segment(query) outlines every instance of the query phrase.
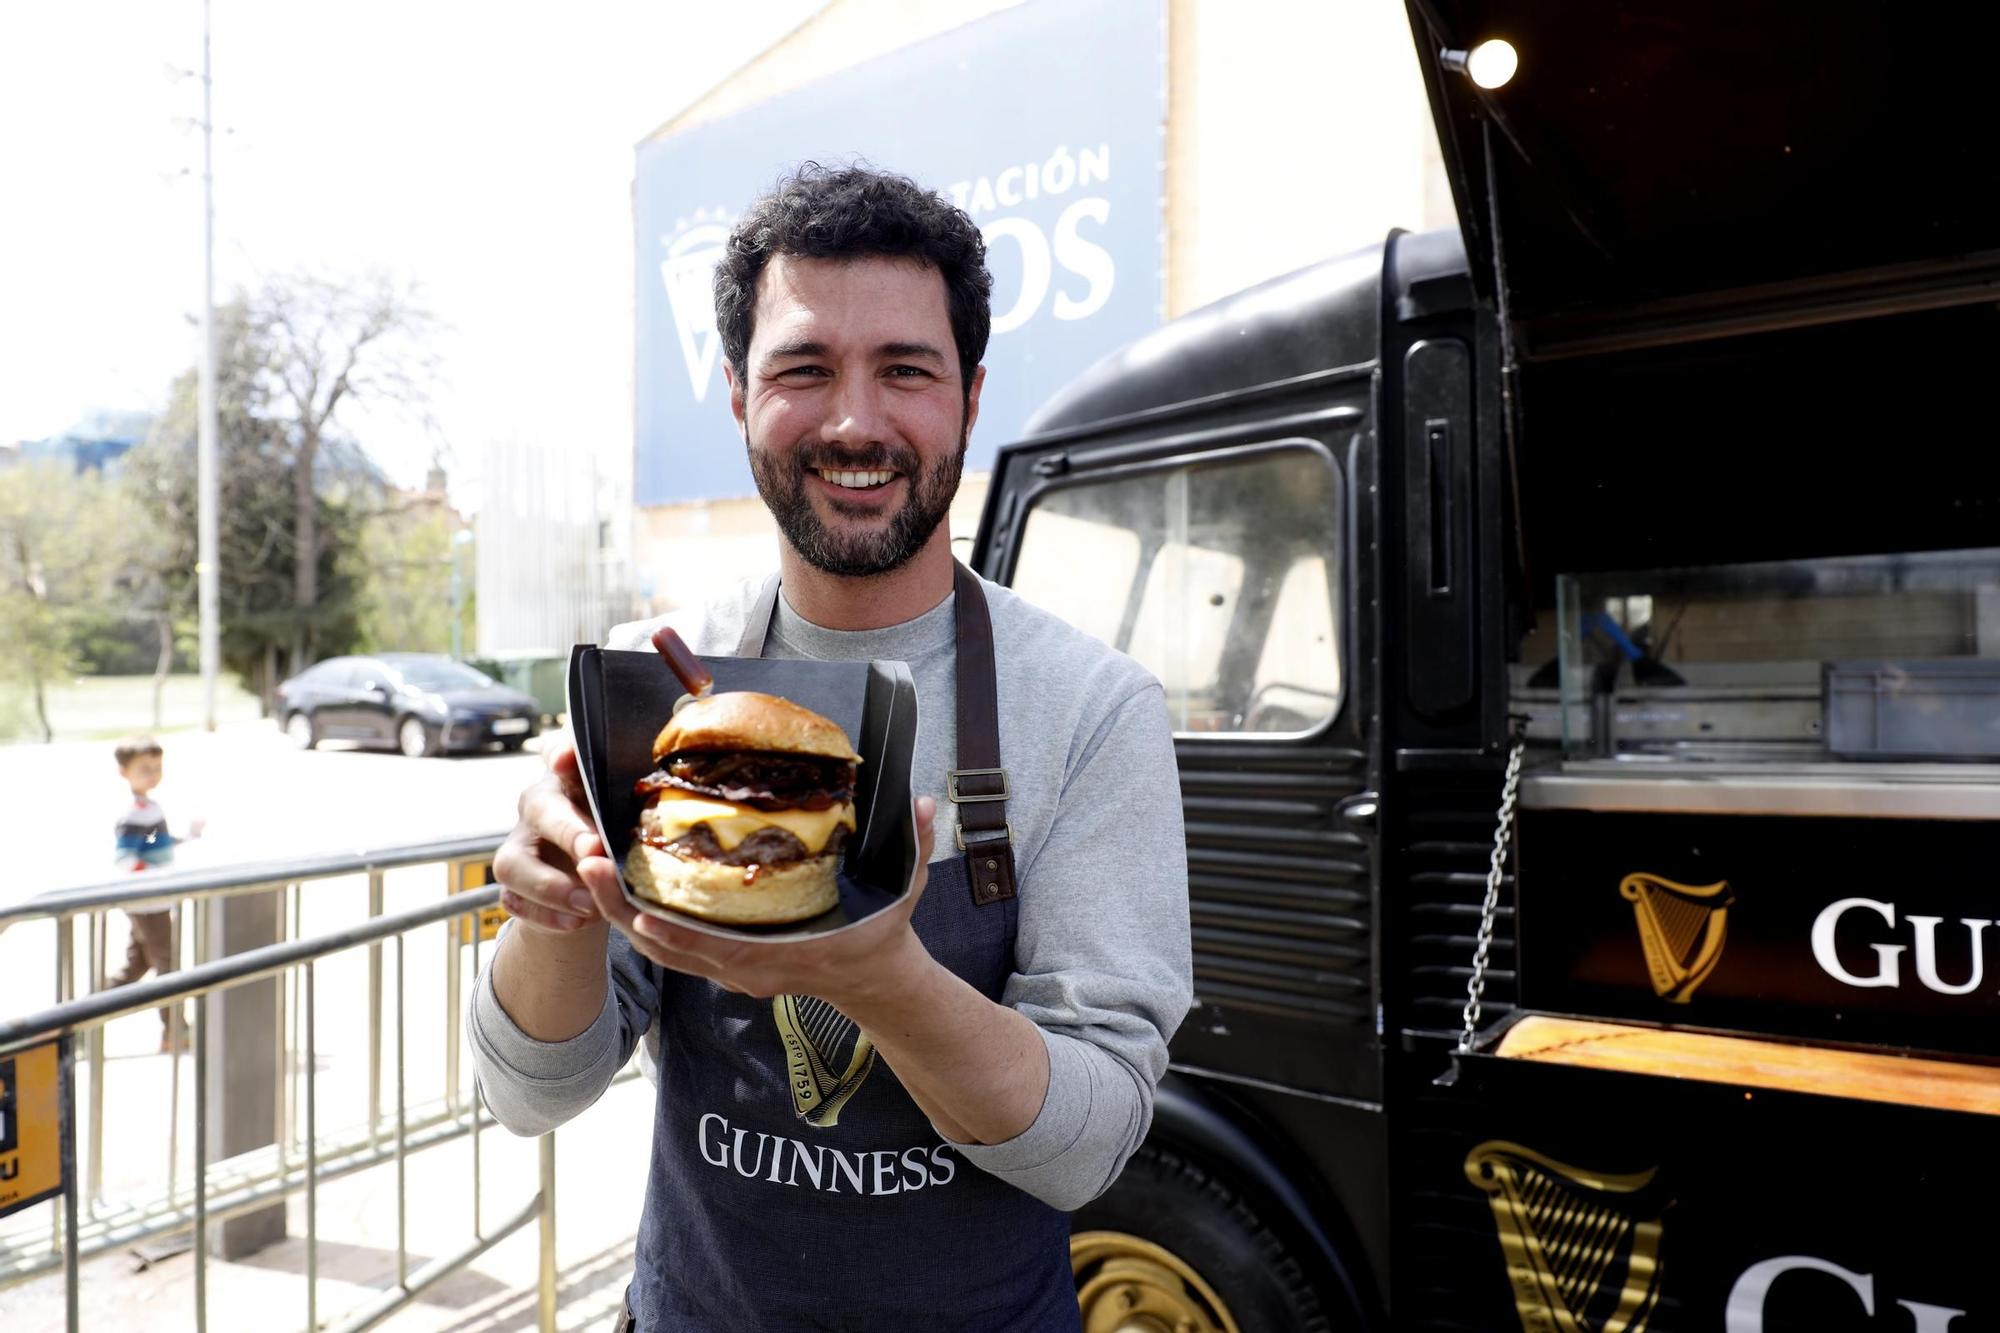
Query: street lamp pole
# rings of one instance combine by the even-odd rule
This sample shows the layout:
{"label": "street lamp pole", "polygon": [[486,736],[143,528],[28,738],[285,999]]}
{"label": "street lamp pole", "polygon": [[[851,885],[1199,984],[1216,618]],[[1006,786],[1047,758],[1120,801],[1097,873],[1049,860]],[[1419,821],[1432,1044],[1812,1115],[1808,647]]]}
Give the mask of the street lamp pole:
{"label": "street lamp pole", "polygon": [[219,665],[219,500],[216,343],[214,324],[213,279],[214,225],[212,155],[212,85],[210,59],[210,0],[203,0],[203,42],[202,93],[204,248],[203,292],[198,369],[197,527],[198,638],[205,730],[216,728],[216,694]]}

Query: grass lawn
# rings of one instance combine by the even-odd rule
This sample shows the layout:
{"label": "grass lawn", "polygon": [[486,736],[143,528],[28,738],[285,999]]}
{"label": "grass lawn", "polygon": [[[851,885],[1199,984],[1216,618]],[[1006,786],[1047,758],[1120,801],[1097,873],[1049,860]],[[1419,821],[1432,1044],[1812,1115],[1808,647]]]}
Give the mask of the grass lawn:
{"label": "grass lawn", "polygon": [[[87,676],[54,685],[47,692],[48,715],[57,740],[111,740],[135,731],[169,732],[201,726],[204,694],[198,674],[177,674],[167,677],[162,691],[160,723],[153,725],[153,680],[151,676]],[[222,673],[217,680],[216,714],[218,723],[254,720],[261,716],[257,696],[243,689],[234,673]],[[31,700],[24,690],[10,681],[0,689],[21,696],[0,701],[0,719],[14,719],[18,728],[11,737],[0,736],[15,743],[33,743],[41,739]]]}

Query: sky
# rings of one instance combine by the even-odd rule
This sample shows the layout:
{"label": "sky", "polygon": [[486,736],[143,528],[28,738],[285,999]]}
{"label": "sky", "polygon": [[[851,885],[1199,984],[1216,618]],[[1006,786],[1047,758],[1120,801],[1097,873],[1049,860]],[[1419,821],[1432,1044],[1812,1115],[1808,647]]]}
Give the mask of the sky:
{"label": "sky", "polygon": [[[419,482],[439,450],[452,474],[454,498],[475,504],[480,451],[494,437],[559,439],[611,453],[630,448],[632,303],[631,180],[636,142],[822,7],[823,0],[760,0],[754,6],[602,0],[567,6],[457,0],[211,0],[217,300],[276,275],[305,271],[344,279],[381,271],[410,284],[444,327],[428,420],[403,410],[356,416],[346,423],[399,484]],[[0,4],[0,444],[59,433],[93,409],[158,409],[175,374],[195,363],[202,274],[200,87],[201,0],[68,0],[58,4]]]}

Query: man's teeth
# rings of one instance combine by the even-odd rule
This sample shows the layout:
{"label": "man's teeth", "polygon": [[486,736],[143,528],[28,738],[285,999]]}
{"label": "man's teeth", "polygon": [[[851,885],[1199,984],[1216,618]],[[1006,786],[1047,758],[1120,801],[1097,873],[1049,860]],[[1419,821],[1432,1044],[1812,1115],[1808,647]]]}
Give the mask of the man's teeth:
{"label": "man's teeth", "polygon": [[897,474],[891,470],[859,471],[840,471],[817,469],[818,475],[832,484],[847,488],[864,488],[888,484]]}

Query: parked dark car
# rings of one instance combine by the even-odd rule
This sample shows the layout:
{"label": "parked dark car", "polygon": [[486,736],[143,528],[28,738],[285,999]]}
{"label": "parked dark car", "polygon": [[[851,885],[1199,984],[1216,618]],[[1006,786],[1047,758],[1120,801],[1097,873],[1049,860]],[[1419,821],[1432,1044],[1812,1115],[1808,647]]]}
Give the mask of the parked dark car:
{"label": "parked dark car", "polygon": [[287,734],[304,749],[324,740],[352,740],[364,745],[390,747],[412,757],[484,748],[492,743],[516,751],[539,729],[540,709],[533,698],[447,656],[432,654],[383,654],[371,657],[349,656],[326,659],[278,686],[276,718]]}

